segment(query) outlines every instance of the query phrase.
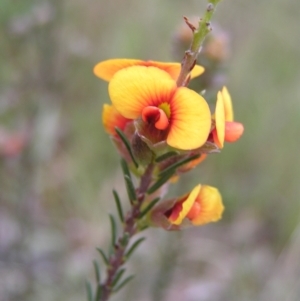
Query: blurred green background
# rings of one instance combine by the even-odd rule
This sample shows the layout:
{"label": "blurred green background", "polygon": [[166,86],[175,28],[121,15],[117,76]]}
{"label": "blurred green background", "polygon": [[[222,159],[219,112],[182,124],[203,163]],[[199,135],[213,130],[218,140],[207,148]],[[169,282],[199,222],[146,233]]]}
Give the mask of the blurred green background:
{"label": "blurred green background", "polygon": [[[0,0],[0,119],[0,299],[4,301],[73,300],[86,300],[84,280],[94,278],[92,260],[98,257],[94,247],[109,245],[109,221],[106,212],[115,212],[111,190],[117,188],[127,206],[118,156],[102,127],[100,120],[102,104],[108,102],[107,85],[93,75],[92,68],[100,60],[117,57],[173,61],[172,37],[183,16],[201,16],[206,4],[205,0],[154,0],[150,1],[136,0],[72,0]],[[300,300],[300,188],[299,139],[300,117],[300,47],[299,22],[300,2],[296,0],[279,0],[243,1],[223,0],[212,21],[228,33],[230,40],[230,54],[226,83],[232,95],[236,119],[245,124],[245,134],[239,142],[225,147],[221,154],[212,156],[190,174],[183,176],[176,186],[177,191],[186,192],[199,182],[219,187],[223,196],[226,209],[223,220],[218,223],[170,234],[160,229],[152,229],[146,232],[147,239],[132,258],[128,266],[129,271],[138,275],[124,291],[115,296],[112,300],[175,301],[228,301],[232,300],[295,301]]]}

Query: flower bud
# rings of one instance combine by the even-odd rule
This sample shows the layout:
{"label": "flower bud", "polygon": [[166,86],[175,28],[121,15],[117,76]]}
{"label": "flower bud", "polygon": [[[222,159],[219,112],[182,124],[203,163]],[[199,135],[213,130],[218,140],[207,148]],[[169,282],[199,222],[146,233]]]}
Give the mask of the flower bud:
{"label": "flower bud", "polygon": [[141,138],[138,133],[135,133],[132,138],[131,145],[133,154],[138,163],[144,166],[148,165],[152,160],[153,158],[153,153],[148,146]]}
{"label": "flower bud", "polygon": [[242,135],[244,131],[244,127],[242,123],[236,122],[226,122],[225,125],[225,141],[228,142],[234,142],[238,140]]}
{"label": "flower bud", "polygon": [[189,193],[179,198],[166,201],[156,206],[151,213],[151,220],[154,225],[162,227],[167,230],[178,230],[187,226],[192,226],[203,225],[208,223],[217,221],[221,218],[224,208],[221,195],[217,189],[213,187],[199,184]]}

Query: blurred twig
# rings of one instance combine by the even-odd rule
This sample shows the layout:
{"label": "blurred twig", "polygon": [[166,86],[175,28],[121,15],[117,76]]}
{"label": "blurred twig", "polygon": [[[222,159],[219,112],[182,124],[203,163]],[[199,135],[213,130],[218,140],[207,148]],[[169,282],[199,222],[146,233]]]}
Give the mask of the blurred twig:
{"label": "blurred twig", "polygon": [[185,18],[186,24],[190,27],[193,32],[193,39],[189,50],[186,51],[182,63],[181,71],[177,80],[177,86],[186,86],[189,80],[189,75],[196,63],[197,58],[200,52],[202,44],[206,36],[211,30],[210,21],[215,10],[216,5],[222,0],[211,0],[207,6],[206,11],[203,18],[199,22],[199,26],[196,30],[189,22],[187,18]]}

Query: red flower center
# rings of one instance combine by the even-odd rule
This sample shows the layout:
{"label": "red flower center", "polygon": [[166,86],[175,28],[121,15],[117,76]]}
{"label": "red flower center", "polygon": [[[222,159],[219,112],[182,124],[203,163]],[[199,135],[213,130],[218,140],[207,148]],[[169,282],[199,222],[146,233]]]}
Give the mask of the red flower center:
{"label": "red flower center", "polygon": [[168,117],[167,116],[165,112],[161,109],[157,107],[153,106],[146,106],[142,111],[142,117],[143,121],[148,123],[150,124],[154,124],[155,127],[160,130],[164,130],[168,127],[169,123]]}

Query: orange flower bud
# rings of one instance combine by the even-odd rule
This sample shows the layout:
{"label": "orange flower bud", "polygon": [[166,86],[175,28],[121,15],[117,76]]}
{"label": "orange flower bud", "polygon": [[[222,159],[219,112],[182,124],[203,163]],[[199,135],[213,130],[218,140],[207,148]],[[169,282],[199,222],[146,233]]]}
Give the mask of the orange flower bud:
{"label": "orange flower bud", "polygon": [[238,140],[242,135],[244,131],[244,125],[238,122],[226,122],[225,125],[225,141],[228,142],[234,142]]}
{"label": "orange flower bud", "polygon": [[223,87],[222,91],[218,91],[217,102],[214,117],[215,122],[215,126],[211,132],[210,136],[212,140],[218,147],[223,148],[224,141],[229,142],[235,142],[240,138],[244,131],[244,127],[241,123],[233,121],[234,114],[232,104],[231,97],[226,87]]}
{"label": "orange flower bud", "polygon": [[221,195],[217,189],[213,187],[199,184],[189,193],[177,199],[163,202],[155,207],[151,215],[151,220],[154,224],[162,227],[168,230],[177,230],[182,228],[182,227],[194,225],[195,226],[217,221],[221,218],[224,208]]}

